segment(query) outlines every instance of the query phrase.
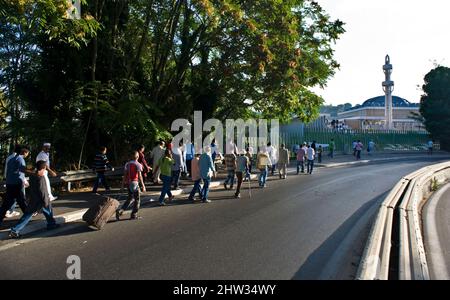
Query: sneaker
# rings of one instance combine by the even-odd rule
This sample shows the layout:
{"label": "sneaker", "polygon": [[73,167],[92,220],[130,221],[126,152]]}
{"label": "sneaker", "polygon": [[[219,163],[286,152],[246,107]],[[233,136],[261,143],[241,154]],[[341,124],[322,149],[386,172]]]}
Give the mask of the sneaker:
{"label": "sneaker", "polygon": [[211,200],[207,199],[202,200],[203,203],[211,203]]}
{"label": "sneaker", "polygon": [[241,195],[239,194],[235,194],[235,198],[239,199],[240,197],[241,199]]}
{"label": "sneaker", "polygon": [[130,220],[138,220],[142,219],[142,217],[137,215],[131,215]]}
{"label": "sneaker", "polygon": [[11,212],[13,213],[7,213],[5,216],[5,218],[12,218],[20,215],[20,213],[16,211]]}
{"label": "sneaker", "polygon": [[122,216],[123,212],[119,210],[116,210],[116,220],[119,221],[121,216]]}
{"label": "sneaker", "polygon": [[12,231],[10,231],[9,236],[9,238],[14,239],[19,239],[21,237],[19,233]]}
{"label": "sneaker", "polygon": [[53,224],[51,225],[47,225],[47,230],[53,230],[58,228],[62,226],[59,224]]}
{"label": "sneaker", "polygon": [[50,198],[50,200],[51,202],[56,200],[59,198],[54,196]]}
{"label": "sneaker", "polygon": [[228,188],[227,189],[227,185],[228,184],[224,183],[224,187],[226,191]]}
{"label": "sneaker", "polygon": [[170,202],[172,202],[174,200],[174,196],[173,195],[169,197],[168,200]]}
{"label": "sneaker", "polygon": [[157,205],[162,206],[166,206],[166,203],[165,202],[161,202]]}
{"label": "sneaker", "polygon": [[32,214],[32,217],[34,217],[38,215],[38,212],[36,212]]}

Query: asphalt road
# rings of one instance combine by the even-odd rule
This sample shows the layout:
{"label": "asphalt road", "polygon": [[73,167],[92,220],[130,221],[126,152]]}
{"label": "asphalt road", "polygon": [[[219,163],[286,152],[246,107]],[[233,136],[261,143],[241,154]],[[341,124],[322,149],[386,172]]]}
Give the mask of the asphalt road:
{"label": "asphalt road", "polygon": [[141,209],[142,220],[111,222],[100,232],[92,231],[82,224],[68,225],[57,232],[36,234],[18,242],[0,241],[0,279],[66,279],[67,257],[74,254],[81,258],[81,279],[316,279],[353,279],[377,205],[401,177],[431,163],[439,162],[434,158],[424,156],[423,160],[409,159],[392,162],[337,168],[317,169],[313,175],[288,176],[287,180],[270,180],[266,189],[258,189],[255,181],[252,186],[252,198],[248,197],[247,184],[241,199],[232,199],[233,192],[220,190],[211,193],[209,204],[190,204],[180,198],[168,207],[145,206]]}
{"label": "asphalt road", "polygon": [[446,184],[432,196],[425,206],[423,215],[424,223],[424,240],[430,274],[430,278],[434,280],[450,280],[450,184]]}

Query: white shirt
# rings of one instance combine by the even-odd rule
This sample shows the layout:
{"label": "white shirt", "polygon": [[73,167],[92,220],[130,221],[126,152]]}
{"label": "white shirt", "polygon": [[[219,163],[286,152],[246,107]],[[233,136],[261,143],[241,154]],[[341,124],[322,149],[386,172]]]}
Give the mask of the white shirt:
{"label": "white shirt", "polygon": [[313,148],[308,148],[306,151],[308,161],[309,160],[314,160],[315,156],[315,152]]}
{"label": "white shirt", "polygon": [[278,159],[277,158],[277,151],[275,147],[271,146],[270,145],[267,149],[267,151],[272,162],[272,164],[275,164],[276,163]]}
{"label": "white shirt", "polygon": [[43,151],[41,151],[38,155],[36,159],[36,162],[40,161],[44,161],[46,162],[48,167],[50,168],[50,164],[49,153],[47,153]]}

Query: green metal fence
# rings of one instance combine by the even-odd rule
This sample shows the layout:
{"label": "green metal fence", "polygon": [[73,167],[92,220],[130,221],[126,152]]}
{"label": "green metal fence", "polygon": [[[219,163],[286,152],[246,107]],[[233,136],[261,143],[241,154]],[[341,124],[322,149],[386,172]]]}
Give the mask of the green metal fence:
{"label": "green metal fence", "polygon": [[[396,131],[374,130],[354,130],[340,131],[329,129],[304,128],[303,132],[293,133],[280,133],[281,141],[291,149],[293,145],[302,143],[315,141],[319,144],[329,144],[333,138],[336,146],[336,151],[347,154],[352,152],[352,142],[360,139],[366,148],[370,140],[374,142],[376,151],[423,151],[427,150],[427,143],[430,137],[427,132]],[[439,145],[435,145],[435,148],[439,149]]]}

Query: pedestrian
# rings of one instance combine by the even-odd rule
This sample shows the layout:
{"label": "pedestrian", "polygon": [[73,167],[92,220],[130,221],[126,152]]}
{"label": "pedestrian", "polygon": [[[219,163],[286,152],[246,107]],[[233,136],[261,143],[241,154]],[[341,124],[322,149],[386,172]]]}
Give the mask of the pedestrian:
{"label": "pedestrian", "polygon": [[246,176],[247,173],[249,168],[249,160],[247,156],[246,155],[246,151],[242,150],[240,154],[237,158],[237,162],[236,163],[237,166],[236,171],[237,183],[237,187],[235,195],[235,198],[240,198],[240,191],[244,176]]}
{"label": "pedestrian", "polygon": [[200,168],[200,174],[204,184],[203,186],[202,193],[202,201],[203,203],[207,203],[211,202],[208,198],[209,192],[209,188],[211,181],[211,179],[214,175],[216,171],[212,158],[212,151],[210,146],[206,146],[205,148],[205,152],[200,156],[199,164]]}
{"label": "pedestrian", "polygon": [[266,184],[268,172],[268,167],[272,166],[272,162],[265,146],[262,146],[257,156],[257,168],[258,168],[260,172],[259,179],[259,186],[263,188],[267,186]]}
{"label": "pedestrian", "polygon": [[312,175],[314,165],[315,153],[314,149],[309,145],[308,146],[306,153],[308,162],[307,165],[307,170],[308,174]]}
{"label": "pedestrian", "polygon": [[30,152],[28,146],[22,146],[20,150],[19,154],[12,158],[8,161],[6,179],[6,196],[0,208],[0,225],[1,225],[5,217],[7,211],[9,211],[16,201],[23,213],[27,212],[27,206],[25,196],[25,189],[29,184],[25,177],[25,173],[30,173],[26,169],[26,165],[25,160],[28,156]]}
{"label": "pedestrian", "polygon": [[111,165],[108,159],[106,154],[107,152],[107,148],[103,146],[99,148],[99,152],[96,155],[94,159],[93,170],[97,175],[96,181],[95,181],[92,192],[97,194],[97,190],[100,183],[102,183],[106,191],[106,192],[110,192],[110,188],[106,180],[105,172],[109,170],[114,171],[114,169]]}
{"label": "pedestrian", "polygon": [[196,193],[198,193],[200,197],[200,199],[202,199],[201,180],[199,162],[200,158],[200,154],[195,154],[195,155],[191,161],[190,173],[191,177],[194,182],[194,186],[189,195],[188,200],[193,202],[195,197]]}
{"label": "pedestrian", "polygon": [[160,182],[160,168],[158,168],[158,163],[164,156],[165,150],[165,142],[161,139],[157,144],[152,150],[152,157],[153,171],[154,169],[153,176],[153,181],[155,185],[159,184]]}
{"label": "pedestrian", "polygon": [[144,183],[147,178],[148,174],[150,173],[152,169],[148,164],[145,157],[145,146],[143,145],[139,145],[137,149],[139,157],[137,161],[142,167],[142,169],[141,173],[144,181]]}
{"label": "pedestrian", "polygon": [[428,154],[431,155],[433,154],[433,144],[434,144],[432,140],[429,140],[427,144],[428,150]]}
{"label": "pedestrian", "polygon": [[357,141],[355,140],[352,141],[353,156],[356,156],[357,151],[356,149],[357,145]]}
{"label": "pedestrian", "polygon": [[173,147],[172,158],[174,159],[174,163],[172,166],[172,179],[173,189],[175,190],[179,188],[179,184],[180,176],[182,171],[185,170],[185,163],[183,154],[182,149],[182,144],[181,140],[179,144],[177,147]]}
{"label": "pedestrian", "polygon": [[300,149],[300,145],[298,144],[294,144],[292,148],[292,152],[294,155],[295,156],[296,156],[299,149]]}
{"label": "pedestrian", "polygon": [[330,158],[333,158],[334,156],[335,144],[334,139],[331,139],[330,143],[329,144],[329,154],[328,154]]}
{"label": "pedestrian", "polygon": [[322,163],[322,156],[323,150],[322,145],[319,145],[317,153],[318,159],[318,163]]}
{"label": "pedestrian", "polygon": [[159,200],[159,206],[166,206],[165,200],[165,196],[168,195],[170,203],[174,198],[171,192],[172,178],[172,168],[176,161],[173,158],[172,152],[170,149],[166,149],[163,157],[158,161],[157,166],[157,171],[160,171],[160,174],[163,186],[161,192]]}
{"label": "pedestrian", "polygon": [[125,164],[124,170],[124,174],[122,182],[122,187],[127,187],[128,196],[126,201],[121,208],[116,210],[116,219],[119,221],[125,210],[129,208],[132,200],[134,200],[130,219],[135,220],[139,219],[138,213],[140,206],[140,193],[141,193],[139,184],[141,184],[143,192],[146,192],[146,189],[142,173],[144,169],[143,165],[138,162],[140,155],[139,151],[133,151],[130,158],[130,161]]}
{"label": "pedestrian", "polygon": [[311,147],[316,153],[317,151],[316,146],[316,142],[314,139],[311,145]]}
{"label": "pedestrian", "polygon": [[210,146],[211,148],[211,156],[214,163],[215,163],[216,157],[217,156],[219,152],[218,149],[218,144],[217,146],[216,141],[217,140],[213,139]]}
{"label": "pedestrian", "polygon": [[374,144],[373,140],[370,140],[368,144],[368,149],[367,147],[368,155],[372,155],[373,151],[374,153],[375,147],[375,142]]}
{"label": "pedestrian", "polygon": [[228,189],[227,184],[230,184],[230,189],[233,189],[235,177],[236,167],[236,156],[234,153],[230,153],[225,155],[225,166],[227,173],[227,177],[224,183],[224,187],[226,191]]}
{"label": "pedestrian", "polygon": [[361,152],[363,148],[363,145],[360,140],[358,140],[355,148],[356,150],[356,158],[357,160],[361,159]]}
{"label": "pedestrian", "polygon": [[306,150],[307,150],[306,143],[304,143],[297,153],[297,176],[300,172],[300,166],[301,168],[301,173],[304,173],[305,164]]}
{"label": "pedestrian", "polygon": [[246,150],[245,156],[248,158],[249,164],[244,181],[250,181],[251,179],[252,170],[253,166],[253,148],[251,147],[247,147]]}
{"label": "pedestrian", "polygon": [[193,143],[192,143],[189,141],[188,141],[185,146],[186,163],[186,167],[187,171],[189,177],[192,177],[191,169],[192,163],[191,163],[194,158],[195,155],[195,151]]}
{"label": "pedestrian", "polygon": [[282,179],[286,179],[287,177],[287,168],[289,164],[290,160],[289,151],[290,150],[286,149],[285,144],[281,144],[281,147],[279,153],[278,167],[279,171],[279,178]]}
{"label": "pedestrian", "polygon": [[35,213],[42,209],[42,210],[47,222],[47,229],[51,230],[59,227],[54,218],[50,199],[45,178],[46,171],[48,171],[47,161],[38,161],[36,165],[36,170],[34,174],[30,175],[30,200],[25,210],[23,215],[15,226],[11,228],[9,236],[11,238],[20,238],[20,233],[32,219],[34,213]]}
{"label": "pedestrian", "polygon": [[51,174],[55,174],[55,176],[57,176],[55,171],[51,169],[50,160],[50,153],[51,144],[49,143],[44,143],[43,146],[42,151],[38,154],[36,159],[36,163],[39,161],[45,161],[47,166],[46,173],[44,177],[47,185],[48,192],[50,199],[50,201],[53,201],[57,199],[57,197],[53,196],[51,188],[50,181],[48,175],[50,169],[51,173]]}
{"label": "pedestrian", "polygon": [[[18,145],[15,145],[13,152],[7,157],[5,161],[4,177],[6,180],[7,174],[7,170],[8,162],[15,157],[20,154],[21,148],[21,146],[17,144]],[[21,215],[20,214],[19,212],[15,211],[16,207],[16,201],[14,201],[14,205],[13,203],[11,207],[7,212],[6,211],[5,218],[11,218],[17,216]]]}
{"label": "pedestrian", "polygon": [[267,151],[269,155],[269,157],[272,163],[271,167],[270,165],[271,171],[271,176],[274,176],[274,171],[275,173],[276,166],[278,159],[277,149],[273,146],[272,145],[270,141],[267,145]]}

